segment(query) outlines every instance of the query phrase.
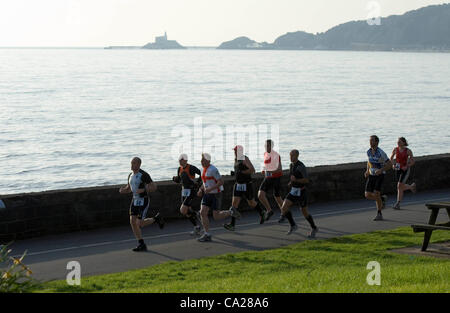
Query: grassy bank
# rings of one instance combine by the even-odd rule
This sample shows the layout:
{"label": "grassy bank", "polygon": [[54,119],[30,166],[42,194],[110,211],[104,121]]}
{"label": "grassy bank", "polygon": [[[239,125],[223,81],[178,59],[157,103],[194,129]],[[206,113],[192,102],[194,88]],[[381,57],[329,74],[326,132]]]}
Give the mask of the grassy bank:
{"label": "grassy bank", "polygon": [[[82,278],[81,286],[68,286],[65,281],[46,282],[39,291],[50,292],[296,292],[450,292],[450,260],[406,255],[394,253],[388,250],[421,244],[424,234],[414,234],[409,226],[401,229],[346,236],[327,240],[307,241],[277,249],[256,252],[252,251],[178,262],[169,262],[134,271]],[[381,286],[369,286],[365,280],[369,272],[366,268],[369,261],[378,261],[381,266]],[[450,232],[436,231],[432,237],[432,242],[450,241]]]}

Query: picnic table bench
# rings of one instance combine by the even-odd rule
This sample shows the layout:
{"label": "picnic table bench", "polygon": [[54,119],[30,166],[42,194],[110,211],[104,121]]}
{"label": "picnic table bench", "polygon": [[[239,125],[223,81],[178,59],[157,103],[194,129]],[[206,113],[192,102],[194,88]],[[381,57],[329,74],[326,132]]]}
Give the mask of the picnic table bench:
{"label": "picnic table bench", "polygon": [[438,203],[434,203],[426,204],[426,206],[431,212],[428,224],[417,224],[411,225],[415,233],[420,232],[424,232],[424,238],[421,251],[426,251],[433,231],[436,230],[450,230],[450,221],[446,223],[436,224],[436,220],[441,209],[446,209],[448,215],[450,220],[450,202],[440,202]]}

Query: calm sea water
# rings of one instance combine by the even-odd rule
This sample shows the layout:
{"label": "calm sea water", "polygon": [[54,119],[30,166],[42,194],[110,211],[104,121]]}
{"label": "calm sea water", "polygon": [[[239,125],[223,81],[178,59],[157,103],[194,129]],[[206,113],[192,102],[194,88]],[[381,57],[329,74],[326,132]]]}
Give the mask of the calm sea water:
{"label": "calm sea water", "polygon": [[[126,183],[130,158],[136,155],[143,159],[143,167],[157,180],[170,179],[176,171],[178,151],[184,150],[197,158],[192,162],[198,166],[200,151],[213,152],[216,166],[226,175],[231,169],[230,152],[233,142],[225,140],[228,126],[249,126],[259,130],[257,138],[251,136],[243,145],[259,148],[248,152],[259,169],[264,138],[273,136],[285,168],[288,164],[288,153],[293,147],[301,150],[301,158],[307,166],[344,163],[364,160],[370,134],[377,134],[381,139],[380,147],[390,154],[399,136],[406,136],[416,156],[450,152],[450,54],[427,53],[281,51],[228,51],[206,50],[161,51],[83,49],[0,49],[0,194]],[[208,142],[216,144],[215,149],[207,147]],[[176,147],[181,142],[187,145],[182,149]],[[194,136],[204,140],[194,142]]]}

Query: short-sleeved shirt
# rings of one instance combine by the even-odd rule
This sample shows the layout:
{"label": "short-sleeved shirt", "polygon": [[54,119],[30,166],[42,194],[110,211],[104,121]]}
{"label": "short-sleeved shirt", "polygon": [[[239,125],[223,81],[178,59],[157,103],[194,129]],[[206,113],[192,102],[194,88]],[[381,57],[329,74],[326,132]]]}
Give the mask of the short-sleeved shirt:
{"label": "short-sleeved shirt", "polygon": [[[297,179],[308,178],[308,174],[306,168],[306,167],[302,162],[298,160],[297,162],[293,163],[290,164],[290,175],[292,175]],[[307,185],[300,183],[296,182],[292,182],[292,187],[299,188],[303,188]]]}
{"label": "short-sleeved shirt", "polygon": [[[215,166],[211,165],[210,164],[207,168],[203,168],[202,176],[202,180],[206,189],[217,184],[218,180],[220,180],[221,176],[218,170]],[[219,193],[223,191],[224,189],[223,185],[209,192],[210,193]]]}
{"label": "short-sleeved shirt", "polygon": [[147,197],[147,192],[145,191],[141,193],[139,193],[135,192],[139,189],[142,189],[146,187],[144,186],[153,182],[149,174],[141,169],[136,173],[130,173],[128,180],[131,190],[133,194],[133,198],[136,199],[143,198]]}
{"label": "short-sleeved shirt", "polygon": [[[386,163],[389,159],[385,152],[381,149],[377,147],[374,154],[372,152],[372,148],[367,151],[368,162],[370,175],[375,175],[375,173],[378,169],[382,169],[385,165]],[[383,174],[385,174],[385,171],[383,171]]]}

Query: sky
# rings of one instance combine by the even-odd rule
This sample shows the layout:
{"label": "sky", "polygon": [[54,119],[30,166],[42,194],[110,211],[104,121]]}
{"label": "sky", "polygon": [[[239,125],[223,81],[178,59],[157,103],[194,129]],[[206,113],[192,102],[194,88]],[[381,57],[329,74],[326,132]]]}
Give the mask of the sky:
{"label": "sky", "polygon": [[450,1],[418,0],[157,0],[0,0],[0,47],[30,47],[34,46],[57,47],[100,47],[114,45],[125,45],[140,46],[154,41],[154,37],[167,32],[169,39],[174,39],[184,46],[216,46],[240,36],[246,36],[259,42],[273,42],[277,37],[286,33],[300,30],[314,33],[323,32],[336,25],[353,20],[365,20],[373,15],[388,16],[394,14],[399,14],[432,4],[448,3]]}

